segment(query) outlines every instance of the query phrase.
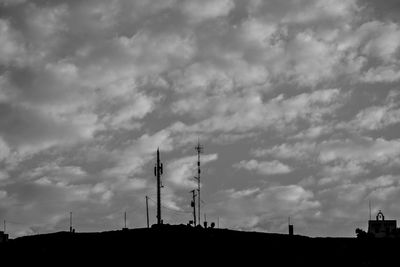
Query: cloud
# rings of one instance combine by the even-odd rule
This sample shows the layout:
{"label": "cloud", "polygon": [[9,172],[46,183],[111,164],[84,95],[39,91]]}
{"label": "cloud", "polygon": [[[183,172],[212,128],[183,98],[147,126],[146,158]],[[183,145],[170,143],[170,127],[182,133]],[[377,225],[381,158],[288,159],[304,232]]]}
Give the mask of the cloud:
{"label": "cloud", "polygon": [[241,169],[245,169],[251,171],[255,171],[260,174],[263,175],[269,175],[282,174],[289,173],[293,170],[290,167],[276,160],[270,162],[266,161],[260,162],[256,160],[252,159],[253,160],[245,161],[246,160],[240,161],[240,162],[233,165],[236,168]]}
{"label": "cloud", "polygon": [[186,16],[187,15],[189,19],[196,22],[200,22],[205,20],[217,18],[221,16],[225,16],[229,14],[229,13],[234,7],[234,1],[230,0],[208,0],[204,1],[194,0],[185,0],[182,4],[182,10]]}
{"label": "cloud", "polygon": [[135,128],[140,127],[139,121],[154,110],[157,99],[143,94],[144,93],[138,93],[134,94],[124,95],[123,99],[114,98],[114,103],[110,103],[108,108],[108,112],[104,111],[105,114],[101,120],[103,121],[107,128],[117,129],[122,128]]}
{"label": "cloud", "polygon": [[[326,90],[321,90],[310,93],[305,93],[286,98],[282,94],[264,103],[260,94],[251,93],[244,96],[238,95],[234,95],[229,98],[217,96],[199,100],[192,99],[193,102],[200,103],[201,110],[207,113],[212,112],[213,116],[203,120],[193,125],[186,127],[181,130],[192,131],[216,132],[220,131],[227,132],[245,132],[257,129],[267,129],[271,127],[278,130],[287,129],[289,124],[293,126],[299,120],[307,120],[311,122],[318,122],[338,108],[345,102],[347,95],[341,95],[339,89],[328,89]],[[175,112],[197,112],[196,108],[191,109],[195,104],[181,101],[176,107]],[[194,116],[199,116],[199,113],[195,113]]]}
{"label": "cloud", "polygon": [[[166,170],[166,180],[175,188],[180,189],[184,189],[197,188],[197,182],[194,178],[197,174],[197,156],[190,156],[174,160],[168,163]],[[214,161],[218,159],[218,154],[210,154],[201,156],[201,164],[204,165],[210,162]]]}
{"label": "cloud", "polygon": [[359,34],[369,39],[365,45],[362,52],[368,55],[375,56],[381,59],[386,62],[389,62],[393,60],[393,56],[399,48],[400,34],[400,30],[399,26],[395,23],[384,23],[377,21],[374,21],[363,24],[359,29]]}
{"label": "cloud", "polygon": [[352,130],[365,131],[378,130],[383,129],[391,125],[396,124],[400,122],[400,110],[398,107],[391,105],[385,105],[383,106],[372,106],[360,111],[355,117],[355,118],[346,125],[342,125]]}
{"label": "cloud", "polygon": [[61,166],[55,162],[50,162],[52,163],[45,164],[32,170],[24,176],[31,178],[32,179],[44,179],[41,181],[45,181],[51,183],[53,182],[66,185],[71,184],[75,184],[79,183],[83,181],[87,178],[88,174],[80,167],[76,166]]}
{"label": "cloud", "polygon": [[10,150],[7,144],[7,143],[4,142],[3,138],[0,138],[0,161],[4,160],[5,159],[9,156],[10,152]]}
{"label": "cloud", "polygon": [[321,151],[319,155],[319,160],[324,163],[332,162],[336,160],[350,161],[368,164],[375,164],[379,165],[383,164],[387,164],[393,161],[399,154],[399,148],[400,144],[399,140],[386,140],[382,138],[372,139],[371,137],[358,140],[330,141],[324,142],[321,145]]}
{"label": "cloud", "polygon": [[271,19],[277,20],[281,20],[286,23],[290,23],[303,25],[316,25],[330,23],[346,23],[357,9],[356,1],[352,0],[347,1],[343,1],[339,4],[334,1],[294,1],[290,0],[285,2],[277,1],[252,1],[251,6],[251,11],[255,13],[262,14],[267,13]]}
{"label": "cloud", "polygon": [[[262,228],[268,231],[282,231],[282,225],[286,225],[287,215],[289,214],[294,217],[301,215],[313,213],[320,207],[320,203],[314,199],[313,193],[302,188],[296,185],[288,185],[286,186],[270,186],[266,188],[250,188],[239,191],[232,189],[222,192],[223,199],[218,205],[219,209],[224,215],[224,227],[232,227],[241,229],[252,230]],[[285,218],[280,224],[266,227],[265,223],[274,219],[272,218]]]}
{"label": "cloud", "polygon": [[112,154],[115,164],[114,166],[103,171],[104,174],[108,176],[127,177],[141,172],[144,165],[154,158],[157,148],[160,148],[161,151],[168,151],[172,149],[172,141],[170,137],[170,132],[166,130],[163,130],[152,135],[145,134],[141,136],[123,149],[115,149]]}
{"label": "cloud", "polygon": [[[331,216],[335,220],[348,220],[351,218],[356,218],[363,213],[367,215],[368,209],[367,204],[363,209],[357,208],[360,202],[365,202],[371,201],[373,204],[373,213],[380,209],[385,210],[390,210],[390,201],[395,201],[399,190],[398,177],[390,175],[388,176],[383,176],[375,177],[358,182],[350,183],[345,183],[335,187],[325,189],[319,192],[320,199],[323,199],[322,203],[325,207],[325,214]],[[338,209],[336,205],[341,205],[343,208]]]}
{"label": "cloud", "polygon": [[399,66],[388,65],[386,66],[377,66],[379,67],[369,69],[361,78],[361,81],[368,83],[379,83],[381,82],[392,83],[400,80],[400,71],[398,67]]}
{"label": "cloud", "polygon": [[287,159],[294,158],[299,160],[303,159],[307,159],[311,155],[317,153],[316,144],[317,143],[298,142],[292,145],[284,143],[285,144],[277,145],[268,149],[253,149],[251,153],[255,156],[260,157],[269,155],[278,158]]}
{"label": "cloud", "polygon": [[370,172],[363,166],[359,163],[350,161],[352,162],[340,163],[333,166],[327,166],[323,167],[321,175],[323,178],[318,181],[318,185],[325,185],[337,182],[345,183],[357,176],[364,175]]}
{"label": "cloud", "polygon": [[[191,146],[200,138],[210,153],[203,157],[216,179],[207,179],[205,213],[220,217],[223,224],[244,229],[287,232],[286,217],[292,214],[300,233],[315,235],[354,235],[354,228],[367,211],[361,204],[369,197],[397,217],[398,213],[388,202],[398,200],[399,141],[396,136],[399,119],[398,95],[400,27],[393,1],[378,4],[373,1],[294,0],[244,1],[222,0],[153,0],[17,1],[0,0],[2,15],[0,23],[0,190],[8,193],[1,201],[0,216],[28,223],[15,229],[14,234],[45,232],[64,229],[68,226],[68,212],[73,209],[80,229],[90,231],[119,225],[121,214],[126,208],[139,215],[143,212],[144,196],[154,194],[153,164],[157,147],[161,149],[165,170],[164,205],[176,210],[186,211],[188,200],[187,189],[196,185],[191,182],[196,159],[187,156],[187,146]],[[242,179],[243,171],[255,174],[277,176],[271,180]],[[189,214],[179,217],[164,212],[166,221],[187,222]],[[145,216],[133,216],[131,220],[133,226],[145,225]]]}
{"label": "cloud", "polygon": [[18,63],[21,59],[21,55],[25,54],[25,49],[20,40],[20,38],[16,32],[11,28],[10,23],[6,20],[0,19],[0,65],[8,65],[12,63]]}
{"label": "cloud", "polygon": [[0,172],[0,181],[3,181],[9,178],[9,174],[7,172],[1,171]]}
{"label": "cloud", "polygon": [[2,190],[0,190],[0,199],[6,198],[7,196],[7,192]]}

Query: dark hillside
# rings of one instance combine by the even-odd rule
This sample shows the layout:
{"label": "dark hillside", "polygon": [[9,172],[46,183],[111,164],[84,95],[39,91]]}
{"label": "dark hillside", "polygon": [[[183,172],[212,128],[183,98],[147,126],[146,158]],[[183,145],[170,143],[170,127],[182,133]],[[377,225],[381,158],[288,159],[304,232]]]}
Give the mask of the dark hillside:
{"label": "dark hillside", "polygon": [[97,233],[75,233],[61,232],[50,234],[23,237],[12,240],[0,246],[0,256],[7,261],[36,263],[74,263],[81,262],[102,263],[123,264],[127,263],[131,266],[144,266],[146,261],[149,265],[160,264],[169,265],[188,266],[199,263],[209,265],[235,263],[242,263],[247,266],[259,265],[266,266],[383,266],[392,262],[396,259],[396,253],[400,247],[400,239],[387,239],[361,240],[354,238],[312,238],[301,236],[235,231],[223,229],[210,229],[194,228],[182,226],[164,226],[160,228],[138,229]]}

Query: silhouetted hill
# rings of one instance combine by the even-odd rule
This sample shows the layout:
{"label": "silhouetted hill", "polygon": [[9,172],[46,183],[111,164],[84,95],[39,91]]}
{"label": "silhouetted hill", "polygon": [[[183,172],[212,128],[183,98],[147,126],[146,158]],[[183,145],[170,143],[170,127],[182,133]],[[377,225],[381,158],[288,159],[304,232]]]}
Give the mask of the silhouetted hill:
{"label": "silhouetted hill", "polygon": [[0,245],[0,253],[2,260],[35,264],[75,264],[80,263],[101,264],[140,266],[159,264],[185,266],[189,266],[193,264],[212,265],[221,264],[225,265],[230,264],[250,266],[256,265],[266,266],[383,266],[397,259],[396,254],[400,244],[400,239],[386,239],[364,240],[353,238],[314,238],[276,234],[237,231],[222,229],[211,229],[193,228],[182,225],[159,227],[95,233],[74,233],[64,232],[22,237],[12,240],[5,244]]}

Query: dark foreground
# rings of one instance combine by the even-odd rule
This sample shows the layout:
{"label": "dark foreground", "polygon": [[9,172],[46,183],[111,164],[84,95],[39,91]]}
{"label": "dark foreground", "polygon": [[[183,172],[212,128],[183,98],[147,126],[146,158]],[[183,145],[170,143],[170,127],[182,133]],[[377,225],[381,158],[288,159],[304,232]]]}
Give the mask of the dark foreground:
{"label": "dark foreground", "polygon": [[162,266],[195,266],[199,264],[206,266],[226,266],[230,265],[257,266],[383,266],[388,265],[399,266],[398,254],[400,250],[400,239],[372,240],[361,240],[354,238],[310,238],[302,236],[290,236],[286,235],[236,231],[220,229],[196,229],[183,226],[165,226],[161,228],[141,229],[95,233],[74,233],[62,232],[50,234],[23,237],[12,240],[5,244],[0,244],[0,267],[5,263],[28,263],[34,265],[41,265],[64,266],[68,264],[74,266],[85,264],[92,266],[97,264],[115,266],[153,266],[158,263]]}

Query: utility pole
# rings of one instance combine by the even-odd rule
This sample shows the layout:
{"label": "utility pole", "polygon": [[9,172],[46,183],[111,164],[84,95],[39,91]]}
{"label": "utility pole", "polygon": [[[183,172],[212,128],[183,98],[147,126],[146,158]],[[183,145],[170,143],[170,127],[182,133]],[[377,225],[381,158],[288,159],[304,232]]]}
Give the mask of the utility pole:
{"label": "utility pole", "polygon": [[198,183],[198,203],[198,224],[201,225],[201,219],[200,202],[201,202],[200,189],[201,184],[200,183],[200,172],[201,174],[200,165],[200,155],[203,151],[204,147],[200,145],[200,143],[198,139],[198,143],[195,149],[197,152],[198,159],[197,162],[197,177],[195,177]]}
{"label": "utility pole", "polygon": [[193,220],[194,226],[198,225],[196,223],[196,190],[191,190],[193,191],[189,191],[193,194],[192,196],[191,207],[193,207]]}
{"label": "utility pole", "polygon": [[146,194],[146,210],[147,224],[147,228],[149,228],[149,216],[148,201],[148,197]]}
{"label": "utility pole", "polygon": [[157,150],[157,162],[155,167],[154,168],[154,173],[157,178],[157,224],[160,225],[162,224],[161,213],[161,176],[163,173],[163,165],[160,161],[160,153],[158,148]]}
{"label": "utility pole", "polygon": [[126,210],[124,213],[124,228],[126,229],[127,228],[126,225]]}

